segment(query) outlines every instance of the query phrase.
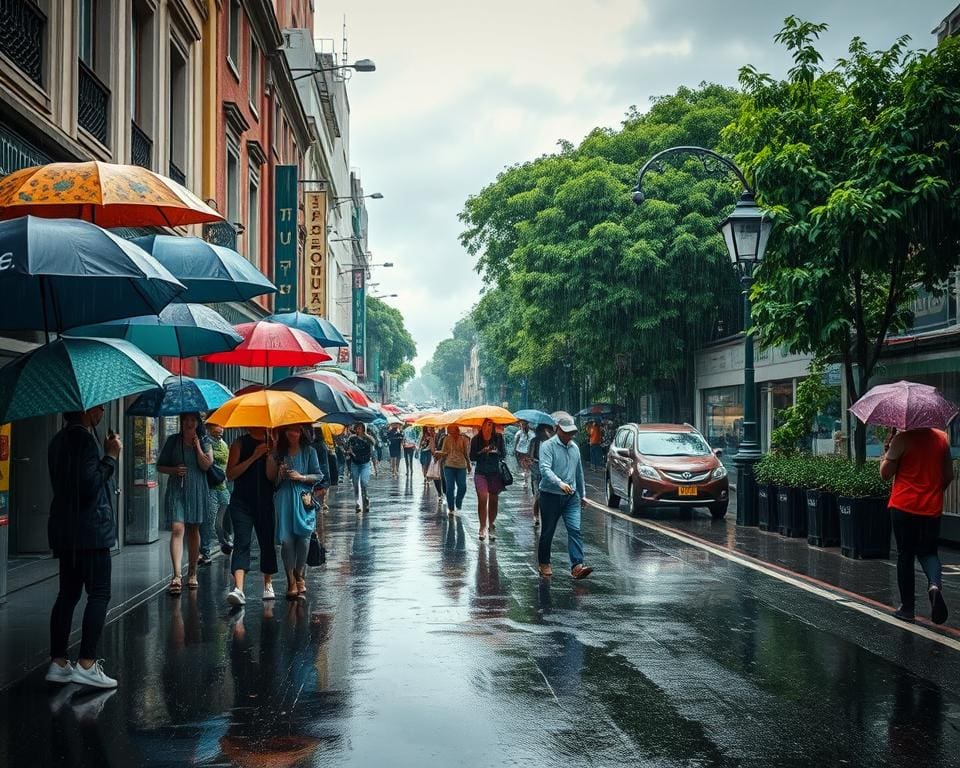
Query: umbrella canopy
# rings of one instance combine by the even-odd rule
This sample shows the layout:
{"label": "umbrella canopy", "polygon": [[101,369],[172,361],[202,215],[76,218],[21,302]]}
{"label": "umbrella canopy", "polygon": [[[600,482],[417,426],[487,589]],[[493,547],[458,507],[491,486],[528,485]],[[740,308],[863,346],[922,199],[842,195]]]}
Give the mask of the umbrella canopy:
{"label": "umbrella canopy", "polygon": [[456,409],[441,413],[432,413],[424,415],[412,424],[419,427],[427,426],[439,428],[449,426],[455,423],[459,424],[458,417],[463,413],[463,409]]}
{"label": "umbrella canopy", "polygon": [[401,413],[400,408],[392,404],[388,403],[380,405],[380,409],[389,415],[397,415]]}
{"label": "umbrella canopy", "polygon": [[550,415],[542,411],[531,409],[523,409],[514,413],[518,421],[525,421],[532,426],[544,425],[549,426],[556,426],[556,422]]}
{"label": "umbrella canopy", "polygon": [[320,421],[323,423],[348,426],[357,423],[371,424],[383,418],[377,412],[367,408],[357,407],[354,411],[329,413]]}
{"label": "umbrella canopy", "polygon": [[[360,408],[347,396],[311,373],[293,375],[280,380],[270,385],[270,389],[295,392],[328,414],[341,413],[356,413]],[[370,411],[374,418],[378,415]]]}
{"label": "umbrella canopy", "polygon": [[123,338],[150,355],[178,357],[182,358],[232,350],[244,340],[221,315],[204,305],[175,303],[167,306],[157,315],[144,315],[71,329],[66,335]]}
{"label": "umbrella canopy", "polygon": [[356,405],[369,408],[374,406],[374,404],[361,389],[339,374],[325,371],[309,371],[311,372],[301,374],[329,384],[333,388],[349,397]]}
{"label": "umbrella canopy", "polygon": [[323,347],[348,347],[349,345],[340,332],[333,324],[324,318],[303,312],[291,312],[271,315],[265,319],[271,322],[280,323],[300,330],[313,338]]}
{"label": "umbrella canopy", "polygon": [[233,394],[221,384],[213,380],[178,376],[172,376],[164,382],[162,389],[151,390],[141,395],[126,409],[126,416],[169,416],[187,413],[205,413],[215,410],[233,398]]}
{"label": "umbrella canopy", "polygon": [[149,253],[184,284],[187,290],[181,297],[184,301],[203,303],[238,301],[242,302],[257,296],[277,292],[276,287],[246,259],[234,250],[209,243],[197,237],[181,237],[165,235],[152,235],[136,238],[132,241]]}
{"label": "umbrella canopy", "polygon": [[15,359],[0,369],[0,423],[67,411],[82,411],[105,402],[160,387],[171,374],[138,348],[123,340],[87,338],[61,338]]}
{"label": "umbrella canopy", "polygon": [[957,406],[942,396],[935,387],[906,381],[902,381],[891,384],[874,386],[849,409],[862,423],[896,428],[902,430],[925,428],[945,429],[958,412]]}
{"label": "umbrella canopy", "polygon": [[158,313],[176,296],[184,291],[184,286],[167,270],[138,246],[88,222],[68,219],[45,219],[29,216],[0,223],[0,257],[3,265],[0,269],[0,326],[6,330],[44,330],[61,332],[69,328],[137,315]]}
{"label": "umbrella canopy", "polygon": [[496,425],[504,425],[516,423],[518,419],[514,414],[501,407],[497,406],[484,405],[470,408],[463,410],[456,418],[456,423],[461,426],[476,427],[480,427],[484,421],[489,419]]}
{"label": "umbrella canopy", "polygon": [[311,338],[302,332],[281,324],[262,321],[255,323],[247,323],[234,326],[235,330],[243,337],[243,341],[234,350],[203,356],[204,360],[211,363],[217,363],[239,365],[250,367],[290,367],[307,366],[331,360],[331,356]]}
{"label": "umbrella canopy", "polygon": [[191,224],[222,221],[224,217],[183,186],[166,177],[139,166],[91,162],[61,162],[27,168],[7,175],[0,182],[0,220],[30,215],[48,218],[66,218],[81,219],[106,227],[181,226]]}
{"label": "umbrella canopy", "polygon": [[575,415],[579,418],[594,416],[598,417],[605,416],[610,416],[623,409],[620,406],[607,403],[597,403],[581,410]]}
{"label": "umbrella canopy", "polygon": [[258,427],[271,429],[289,424],[311,424],[323,418],[325,413],[294,392],[270,390],[263,390],[233,398],[208,416],[207,422],[226,428]]}

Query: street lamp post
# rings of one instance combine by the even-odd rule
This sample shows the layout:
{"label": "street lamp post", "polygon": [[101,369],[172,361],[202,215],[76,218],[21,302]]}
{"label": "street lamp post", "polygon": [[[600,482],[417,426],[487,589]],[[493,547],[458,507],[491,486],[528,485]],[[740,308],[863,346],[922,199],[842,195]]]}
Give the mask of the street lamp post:
{"label": "street lamp post", "polygon": [[708,149],[690,146],[682,146],[664,150],[653,157],[641,168],[633,195],[634,202],[639,205],[644,201],[642,186],[644,175],[651,170],[662,170],[664,158],[673,155],[692,155],[698,158],[708,173],[733,172],[744,188],[734,210],[720,226],[732,262],[739,270],[743,297],[744,345],[744,402],[743,433],[738,452],[733,458],[737,474],[737,524],[753,526],[758,524],[754,474],[754,466],[761,456],[756,418],[756,390],[754,366],[754,348],[749,296],[756,268],[763,259],[773,225],[772,221],[756,203],[755,194],[741,170],[730,160]]}

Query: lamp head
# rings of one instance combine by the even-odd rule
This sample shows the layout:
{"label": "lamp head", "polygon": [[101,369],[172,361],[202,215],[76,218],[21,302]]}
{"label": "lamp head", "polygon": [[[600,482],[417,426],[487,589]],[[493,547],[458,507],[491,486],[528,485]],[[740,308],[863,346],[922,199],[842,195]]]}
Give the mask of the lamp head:
{"label": "lamp head", "polygon": [[734,210],[723,223],[720,228],[725,240],[731,260],[735,264],[758,265],[763,259],[773,225],[772,221],[768,214],[756,204],[752,192],[744,191]]}
{"label": "lamp head", "polygon": [[372,193],[369,197],[372,199],[377,199],[375,200],[383,199],[384,195],[379,192],[375,192],[377,193]]}
{"label": "lamp head", "polygon": [[635,205],[640,205],[644,203],[645,198],[642,191],[638,188],[634,189],[632,195],[632,199]]}
{"label": "lamp head", "polygon": [[376,66],[373,60],[364,58],[366,59],[358,59],[352,66],[353,69],[359,72],[371,72],[376,71]]}

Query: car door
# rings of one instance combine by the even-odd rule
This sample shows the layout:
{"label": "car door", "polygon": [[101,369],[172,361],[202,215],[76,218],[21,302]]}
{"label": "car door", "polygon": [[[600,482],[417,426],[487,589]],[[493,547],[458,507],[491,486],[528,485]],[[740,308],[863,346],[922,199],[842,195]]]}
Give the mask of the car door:
{"label": "car door", "polygon": [[626,483],[628,460],[621,452],[625,446],[628,429],[622,426],[616,433],[613,444],[613,449],[610,453],[610,476],[611,484],[616,494],[622,496],[626,494]]}

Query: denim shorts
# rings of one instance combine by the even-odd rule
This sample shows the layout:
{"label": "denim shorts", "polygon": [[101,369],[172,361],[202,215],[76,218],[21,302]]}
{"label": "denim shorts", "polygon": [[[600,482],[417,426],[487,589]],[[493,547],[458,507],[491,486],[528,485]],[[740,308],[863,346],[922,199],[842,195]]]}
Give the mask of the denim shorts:
{"label": "denim shorts", "polygon": [[497,494],[501,493],[504,489],[503,483],[499,475],[487,475],[475,474],[475,485],[477,493],[488,493]]}

